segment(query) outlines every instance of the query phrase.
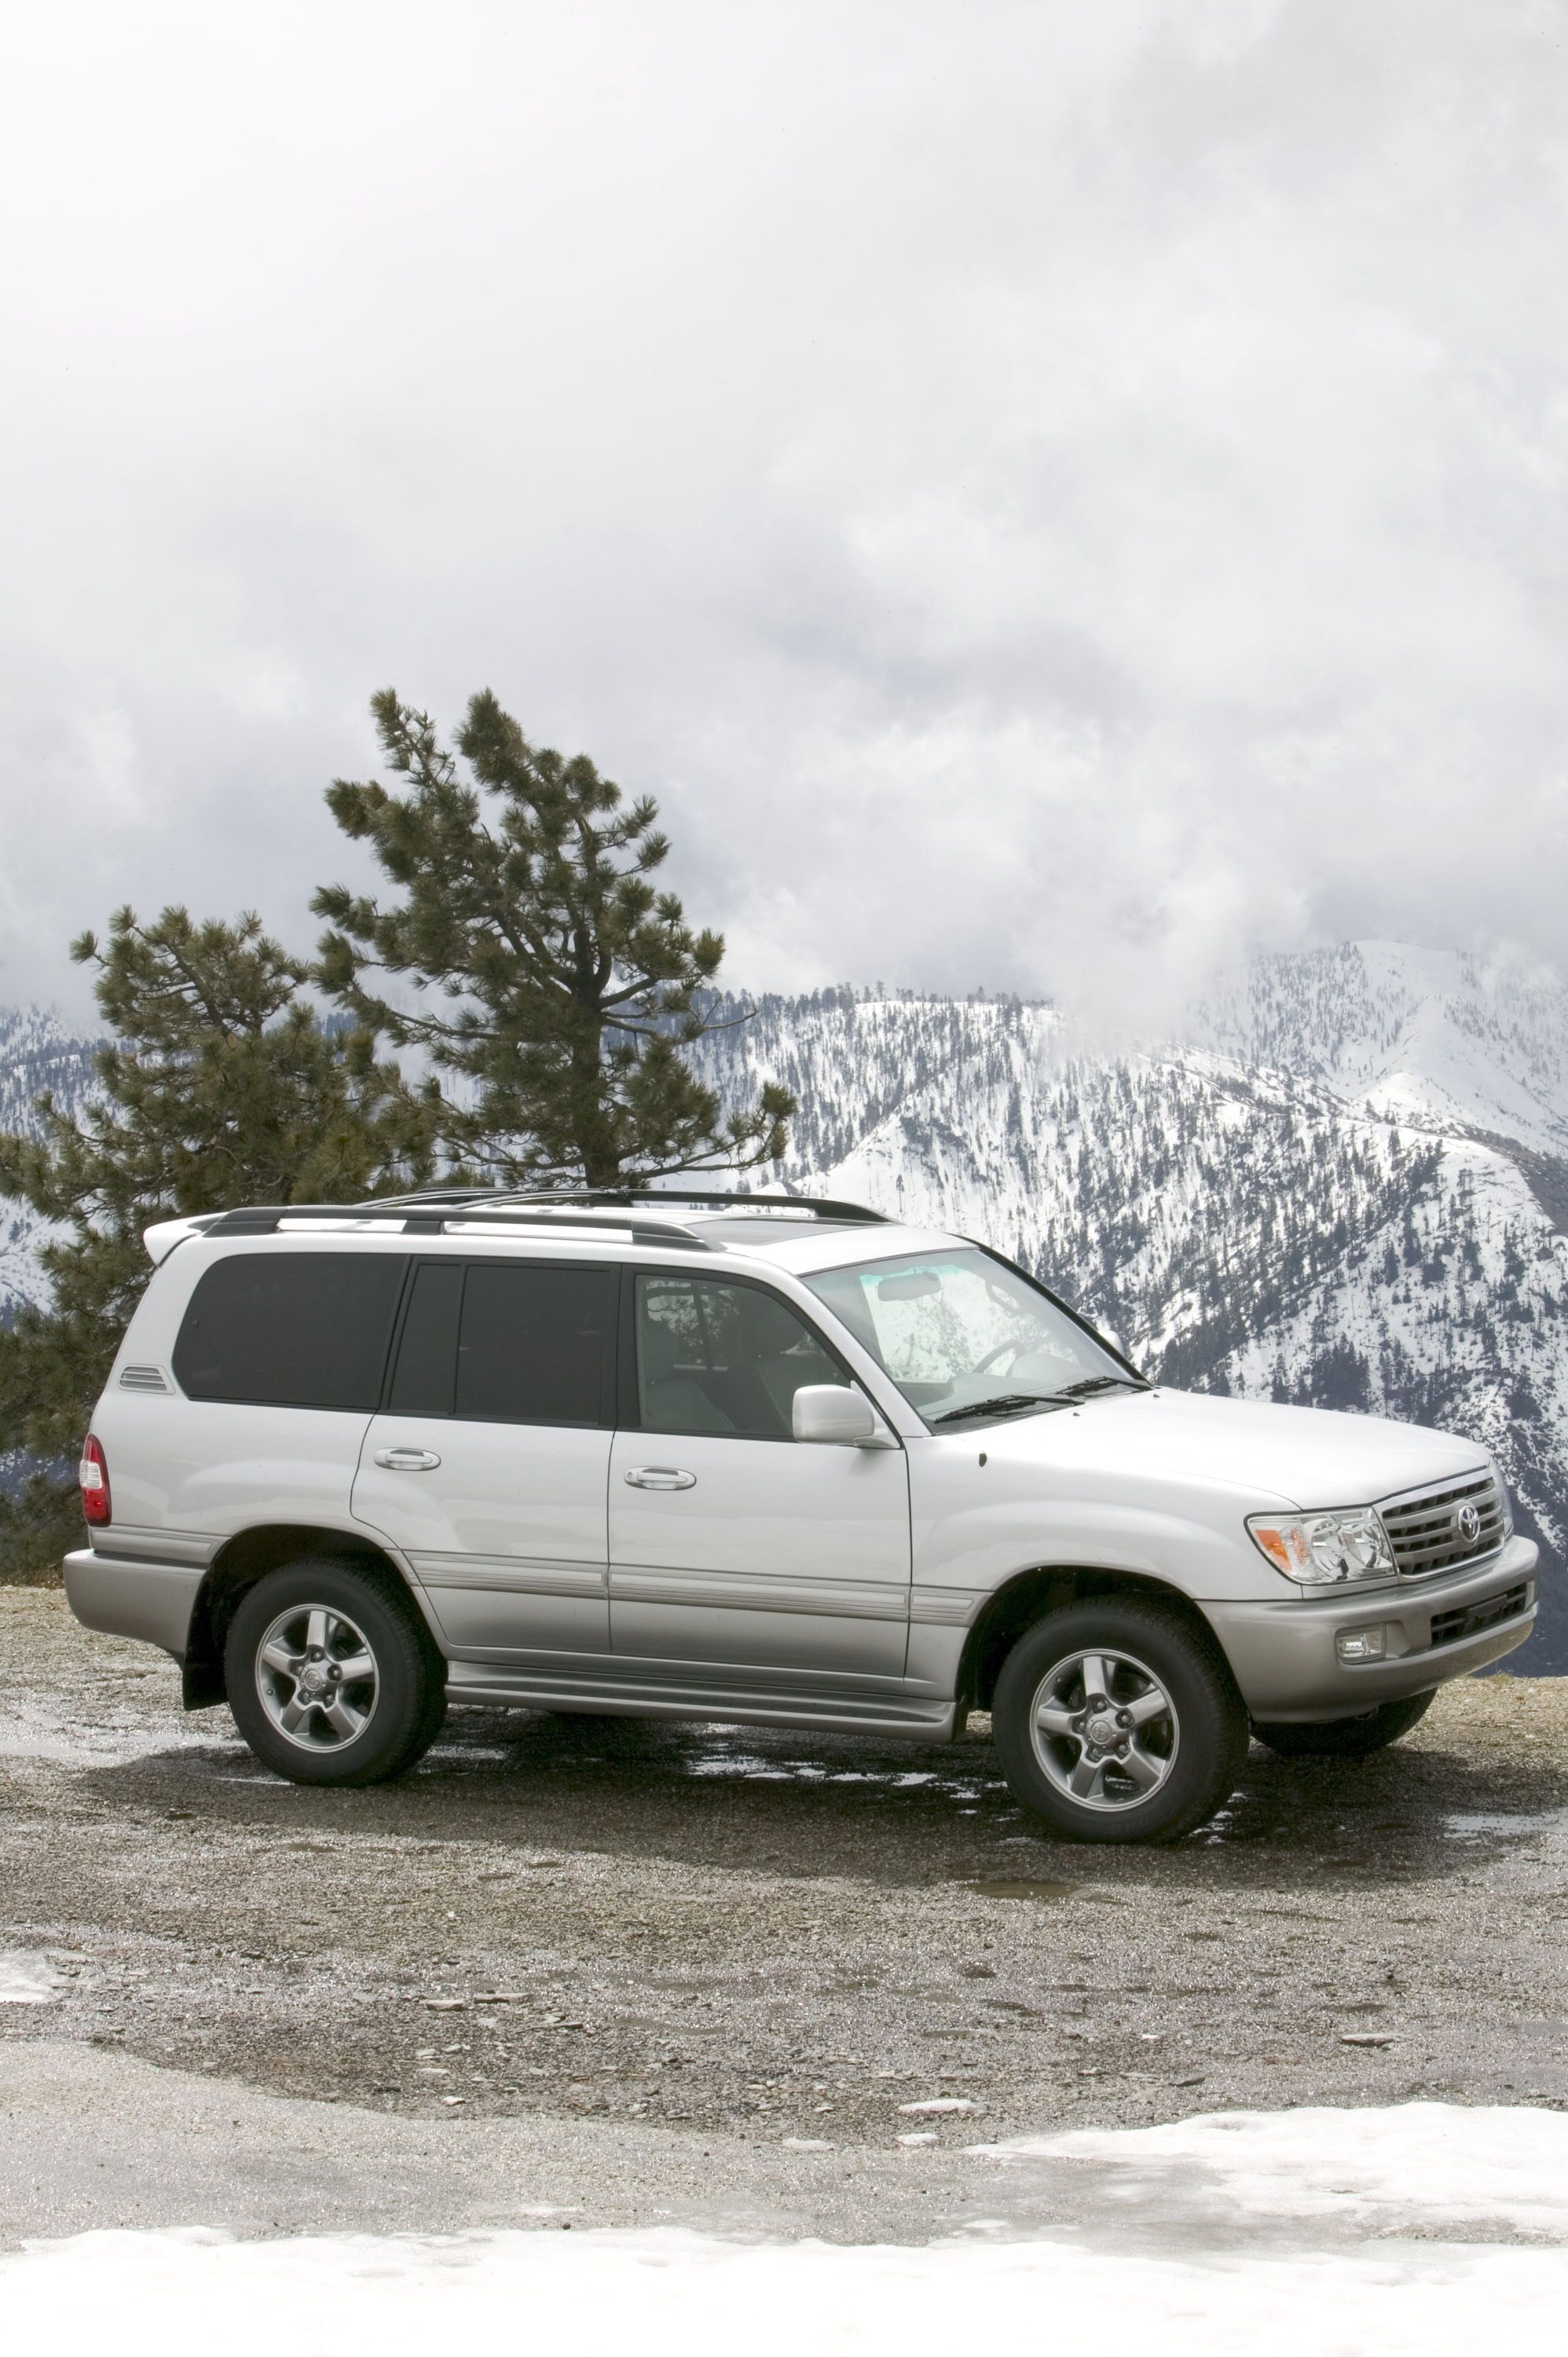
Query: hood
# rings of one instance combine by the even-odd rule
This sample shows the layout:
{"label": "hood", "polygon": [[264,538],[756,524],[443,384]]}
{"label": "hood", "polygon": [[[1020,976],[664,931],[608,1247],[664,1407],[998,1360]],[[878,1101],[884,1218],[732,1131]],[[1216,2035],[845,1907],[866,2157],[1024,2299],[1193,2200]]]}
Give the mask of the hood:
{"label": "hood", "polygon": [[1255,1492],[1262,1505],[1291,1504],[1304,1510],[1374,1503],[1399,1492],[1489,1467],[1487,1451],[1478,1445],[1426,1428],[1373,1417],[1160,1389],[1146,1394],[1111,1395],[1085,1402],[1076,1413],[1064,1410],[973,1429],[972,1437],[997,1463],[1144,1478]]}

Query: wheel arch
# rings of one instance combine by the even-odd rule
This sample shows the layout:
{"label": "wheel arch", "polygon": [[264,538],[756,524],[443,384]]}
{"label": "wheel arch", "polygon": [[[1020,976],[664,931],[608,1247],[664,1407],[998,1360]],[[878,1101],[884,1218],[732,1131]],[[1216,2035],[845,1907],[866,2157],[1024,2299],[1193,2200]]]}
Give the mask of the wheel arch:
{"label": "wheel arch", "polygon": [[1234,1684],[1222,1647],[1200,1608],[1181,1590],[1152,1575],[1112,1568],[1061,1565],[1035,1566],[1017,1573],[991,1594],[971,1627],[960,1660],[957,1683],[961,1723],[966,1709],[989,1710],[1002,1664],[1018,1638],[1048,1612],[1100,1595],[1157,1603],[1175,1611],[1206,1644]]}
{"label": "wheel arch", "polygon": [[183,1699],[186,1709],[204,1707],[226,1700],[224,1646],[231,1619],[242,1597],[266,1574],[303,1556],[328,1555],[363,1568],[373,1568],[408,1599],[420,1631],[437,1653],[441,1648],[424,1598],[396,1557],[364,1533],[304,1523],[259,1525],[236,1534],[220,1547],[205,1575],[194,1603],[183,1668]]}

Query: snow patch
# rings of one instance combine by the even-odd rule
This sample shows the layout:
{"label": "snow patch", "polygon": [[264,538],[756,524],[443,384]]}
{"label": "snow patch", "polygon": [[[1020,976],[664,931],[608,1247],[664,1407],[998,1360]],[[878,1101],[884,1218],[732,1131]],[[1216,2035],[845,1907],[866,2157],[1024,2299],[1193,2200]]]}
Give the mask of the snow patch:
{"label": "snow patch", "polygon": [[[867,2351],[946,2352],[983,2328],[1095,2347],[1106,2335],[1174,2357],[1462,2357],[1494,2344],[1527,2353],[1558,2346],[1568,2288],[1568,2119],[1535,2110],[1413,2106],[1206,2115],[1153,2130],[1064,2133],[982,2149],[989,2159],[1069,2161],[1105,2172],[1090,2212],[1096,2238],[1008,2238],[1004,2222],[976,2212],[948,2239],[921,2246],[739,2242],[687,2231],[553,2230],[545,2205],[518,2213],[541,2221],[533,2230],[455,2236],[321,2235],[242,2243],[211,2228],[89,2233],[0,2256],[0,2306],[14,2342],[81,2357],[111,2346],[131,2357],[188,2345],[222,2347],[226,2357],[275,2357],[280,2328],[302,2357],[337,2357],[349,2318],[353,2342],[388,2357],[421,2357],[432,2346],[636,2348],[646,2357],[864,2357]],[[1201,2179],[1222,2195],[1220,2234],[1211,2238],[1168,2194]],[[1268,2248],[1236,2247],[1230,2226],[1238,2212],[1281,2222]],[[1481,2222],[1555,2243],[1548,2248],[1461,2239]],[[1379,2237],[1371,2249],[1343,2242],[1346,2218]],[[1313,2228],[1337,2221],[1335,2250]]]}
{"label": "snow patch", "polygon": [[1018,2159],[1068,2159],[1107,2169],[1114,2200],[1133,2206],[1174,2184],[1191,2190],[1196,2168],[1225,2204],[1251,2215],[1292,2222],[1329,2216],[1366,2222],[1383,2232],[1407,2227],[1462,2233],[1481,2224],[1568,2239],[1568,2116],[1542,2109],[1415,2103],[1393,2107],[1207,2115],[1139,2131],[1083,2131],[1022,2138],[972,2149],[1002,2163]]}
{"label": "snow patch", "polygon": [[190,1727],[171,1718],[153,1721],[113,1711],[87,1722],[59,1717],[30,1696],[8,1695],[4,1718],[0,1720],[0,1757],[38,1760],[60,1766],[89,1769],[121,1765],[176,1750],[236,1754],[246,1750],[240,1739],[215,1740],[210,1727]]}
{"label": "snow patch", "polygon": [[188,2345],[223,2349],[226,2357],[275,2357],[280,2330],[302,2357],[336,2357],[349,2319],[352,2343],[385,2357],[423,2357],[431,2347],[638,2349],[643,2357],[864,2357],[866,2351],[946,2352],[984,2332],[1015,2331],[1092,2348],[1106,2337],[1178,2357],[1322,2357],[1325,2351],[1396,2357],[1451,2357],[1500,2344],[1524,2352],[1556,2346],[1568,2280],[1568,2255],[1554,2251],[1411,2246],[1368,2255],[1251,2258],[1107,2256],[1057,2241],[1021,2243],[970,2237],[934,2246],[742,2245],[679,2231],[553,2233],[548,2230],[456,2238],[341,2236],[240,2244],[204,2230],[91,2233],[0,2259],[0,2293],[15,2342],[78,2357],[109,2347],[134,2357]]}
{"label": "snow patch", "polygon": [[0,2004],[41,2005],[56,2002],[66,1984],[63,1976],[55,1971],[46,1955],[29,1950],[0,1951]]}

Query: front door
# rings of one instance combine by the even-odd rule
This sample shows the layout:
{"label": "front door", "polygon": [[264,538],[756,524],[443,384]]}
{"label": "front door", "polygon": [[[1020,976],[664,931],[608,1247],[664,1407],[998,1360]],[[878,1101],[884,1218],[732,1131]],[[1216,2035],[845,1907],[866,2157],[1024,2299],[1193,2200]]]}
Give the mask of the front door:
{"label": "front door", "polygon": [[609,1649],[605,1494],[612,1434],[618,1270],[606,1265],[446,1258],[415,1265],[386,1409],[369,1423],[352,1496],[356,1517],[392,1539],[413,1564],[454,1658],[521,1664],[570,1654],[603,1658]]}
{"label": "front door", "polygon": [[637,1427],[617,1432],[608,1470],[612,1642],[617,1655],[659,1671],[741,1666],[789,1674],[791,1679],[902,1678],[908,1644],[910,1567],[909,1507],[905,1451],[799,1443],[792,1438],[792,1395],[801,1385],[851,1381],[827,1344],[789,1304],[761,1284],[639,1271],[632,1287]]}

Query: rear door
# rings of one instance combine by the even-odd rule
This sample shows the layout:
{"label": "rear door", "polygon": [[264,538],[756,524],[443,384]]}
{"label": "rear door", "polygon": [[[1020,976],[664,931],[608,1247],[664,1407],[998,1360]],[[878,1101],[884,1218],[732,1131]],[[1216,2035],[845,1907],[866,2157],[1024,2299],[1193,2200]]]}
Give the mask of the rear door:
{"label": "rear door", "polygon": [[792,1307],[763,1285],[684,1274],[639,1271],[628,1285],[632,1330],[623,1378],[629,1426],[617,1434],[608,1482],[612,1638],[617,1657],[662,1670],[744,1665],[804,1678],[903,1678],[908,1641],[911,1552],[905,1451],[797,1443],[792,1437],[792,1395],[800,1386],[852,1380],[824,1340]]}
{"label": "rear door", "polygon": [[445,1258],[418,1261],[413,1270],[385,1409],[370,1421],[352,1495],[356,1517],[392,1538],[413,1563],[455,1658],[526,1663],[543,1657],[603,1656],[609,1651],[606,1493],[613,1418],[618,1268],[604,1264]]}

